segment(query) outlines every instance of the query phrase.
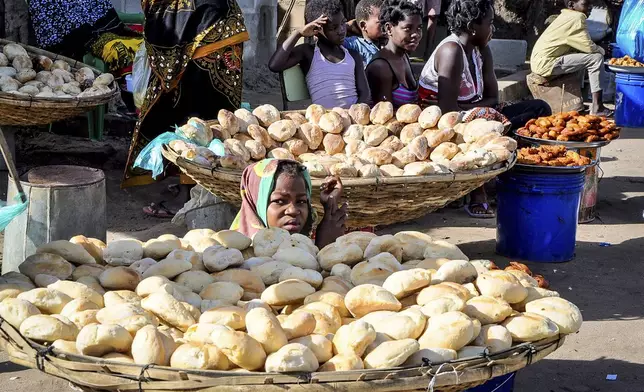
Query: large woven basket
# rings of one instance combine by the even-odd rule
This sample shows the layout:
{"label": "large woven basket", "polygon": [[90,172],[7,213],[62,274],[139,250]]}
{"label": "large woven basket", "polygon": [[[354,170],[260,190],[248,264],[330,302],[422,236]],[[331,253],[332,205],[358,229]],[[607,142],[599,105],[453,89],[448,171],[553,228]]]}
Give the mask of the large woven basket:
{"label": "large woven basket", "polygon": [[[392,177],[349,179],[343,179],[344,194],[349,203],[349,213],[347,228],[360,228],[394,224],[418,218],[439,209],[471,192],[512,167],[517,159],[514,155],[511,160],[488,168],[460,173],[406,177]],[[163,151],[164,156],[179,167],[183,172],[212,193],[235,206],[241,206],[241,198],[239,190],[242,172],[238,170],[231,170],[220,167],[210,168],[196,164],[180,156],[166,145]],[[319,201],[319,188],[323,179],[312,179],[312,202],[317,211],[323,211]]]}
{"label": "large woven basket", "polygon": [[480,385],[493,378],[516,371],[544,358],[559,348],[564,342],[563,336],[532,343],[521,344],[505,351],[484,356],[458,360],[439,365],[428,365],[421,367],[361,370],[356,371],[288,374],[256,372],[235,373],[231,372],[183,370],[155,365],[139,365],[111,362],[98,358],[61,353],[57,350],[45,347],[27,339],[0,317],[0,347],[6,351],[10,361],[20,365],[41,370],[46,373],[66,380],[86,391],[135,391],[158,392],[164,391],[219,392],[246,392],[250,391],[273,392],[283,392],[289,390],[317,392],[340,391],[350,392],[409,391],[458,392]]}
{"label": "large woven basket", "polygon": [[[105,104],[112,100],[118,93],[118,89],[113,82],[110,92],[97,96],[88,97],[58,98],[22,97],[0,91],[0,125],[24,126],[29,125],[43,125],[79,115],[89,111],[97,106]],[[96,75],[102,73],[96,69],[75,60],[37,48],[27,45],[19,44],[26,49],[30,56],[43,55],[55,60],[63,60],[70,64],[74,71],[84,67],[92,68]],[[0,39],[0,46],[16,42]]]}

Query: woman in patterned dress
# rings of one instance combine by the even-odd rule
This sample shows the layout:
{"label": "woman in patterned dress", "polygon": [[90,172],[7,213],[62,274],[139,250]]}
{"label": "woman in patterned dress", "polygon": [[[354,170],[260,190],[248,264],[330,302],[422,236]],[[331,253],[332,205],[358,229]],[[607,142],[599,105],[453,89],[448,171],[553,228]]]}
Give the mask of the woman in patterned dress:
{"label": "woman in patterned dress", "polygon": [[82,60],[83,56],[88,52],[104,61],[111,73],[118,77],[130,72],[136,52],[143,41],[141,34],[126,27],[120,20],[110,0],[29,0],[29,13],[38,46],[46,50],[78,60]]}
{"label": "woman in patterned dress", "polygon": [[[189,117],[215,118],[220,109],[234,110],[240,107],[242,92],[242,64],[243,42],[249,39],[244,23],[242,13],[235,0],[143,0],[142,5],[146,18],[144,32],[146,48],[152,71],[146,95],[132,140],[122,187],[151,184],[154,180],[149,173],[132,167],[134,161],[143,147],[157,136],[185,123]],[[154,204],[143,209],[146,214],[161,217],[171,217],[171,213],[163,206]]]}

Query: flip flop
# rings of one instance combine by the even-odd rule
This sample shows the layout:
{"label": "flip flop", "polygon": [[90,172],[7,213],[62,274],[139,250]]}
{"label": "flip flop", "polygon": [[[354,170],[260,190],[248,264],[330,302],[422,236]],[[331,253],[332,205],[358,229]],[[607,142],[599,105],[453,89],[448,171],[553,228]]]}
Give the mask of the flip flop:
{"label": "flip flop", "polygon": [[589,114],[602,117],[606,117],[608,118],[613,117],[615,111],[608,109],[605,110],[600,112],[594,113],[592,112]]}
{"label": "flip flop", "polygon": [[[466,205],[464,208],[467,213],[471,217],[479,219],[490,219],[495,217],[495,212],[491,211],[488,203],[474,203],[472,204]],[[482,207],[484,208],[486,212],[484,213],[476,213],[471,210],[476,207]]]}
{"label": "flip flop", "polygon": [[173,212],[166,207],[162,201],[158,203],[151,203],[150,205],[143,208],[143,213],[149,216],[162,219],[171,219],[177,214]]}

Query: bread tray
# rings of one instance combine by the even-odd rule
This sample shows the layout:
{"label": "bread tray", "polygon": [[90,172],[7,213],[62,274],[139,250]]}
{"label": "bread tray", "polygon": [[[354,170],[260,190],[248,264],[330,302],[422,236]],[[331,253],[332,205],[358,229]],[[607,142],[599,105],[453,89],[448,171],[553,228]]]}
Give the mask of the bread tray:
{"label": "bread tray", "polygon": [[611,71],[617,73],[639,74],[644,74],[644,67],[640,67],[624,66],[611,65],[606,62],[605,64],[608,68]]}
{"label": "bread tray", "polygon": [[513,131],[513,136],[517,138],[526,142],[533,143],[539,145],[562,145],[568,148],[598,148],[603,147],[609,144],[613,140],[605,140],[593,142],[567,141],[569,142],[564,141],[550,140],[529,137],[517,134]]}

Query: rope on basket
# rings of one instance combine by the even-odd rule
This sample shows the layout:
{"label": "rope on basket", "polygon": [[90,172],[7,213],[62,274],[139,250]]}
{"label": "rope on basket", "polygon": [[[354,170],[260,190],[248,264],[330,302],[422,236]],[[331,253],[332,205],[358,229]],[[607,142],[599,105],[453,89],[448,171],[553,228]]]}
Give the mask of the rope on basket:
{"label": "rope on basket", "polygon": [[[432,376],[431,372],[431,368],[425,375],[429,374],[432,378],[428,384],[428,386],[426,390],[426,392],[434,392],[434,389],[438,376],[442,374],[454,373],[454,374],[456,378],[456,384],[458,384],[458,377],[459,379],[458,373],[455,367],[452,365],[448,363],[442,363],[436,371],[434,375]],[[444,366],[448,366],[452,368],[452,370],[448,372],[441,373],[441,370]]]}
{"label": "rope on basket", "polygon": [[538,352],[537,348],[532,344],[530,344],[526,347],[528,348],[527,357],[527,362],[526,366],[530,366],[532,363],[533,359],[533,355],[537,354]]}
{"label": "rope on basket", "polygon": [[143,392],[142,387],[142,383],[143,381],[147,382],[151,380],[149,378],[145,376],[145,372],[154,365],[152,364],[145,364],[141,369],[140,373],[138,377],[138,386],[139,392]]}
{"label": "rope on basket", "polygon": [[53,355],[53,345],[50,345],[44,349],[38,350],[36,352],[35,359],[36,365],[38,369],[39,370],[44,372],[45,371],[44,367],[44,363],[46,359],[47,355]]}

